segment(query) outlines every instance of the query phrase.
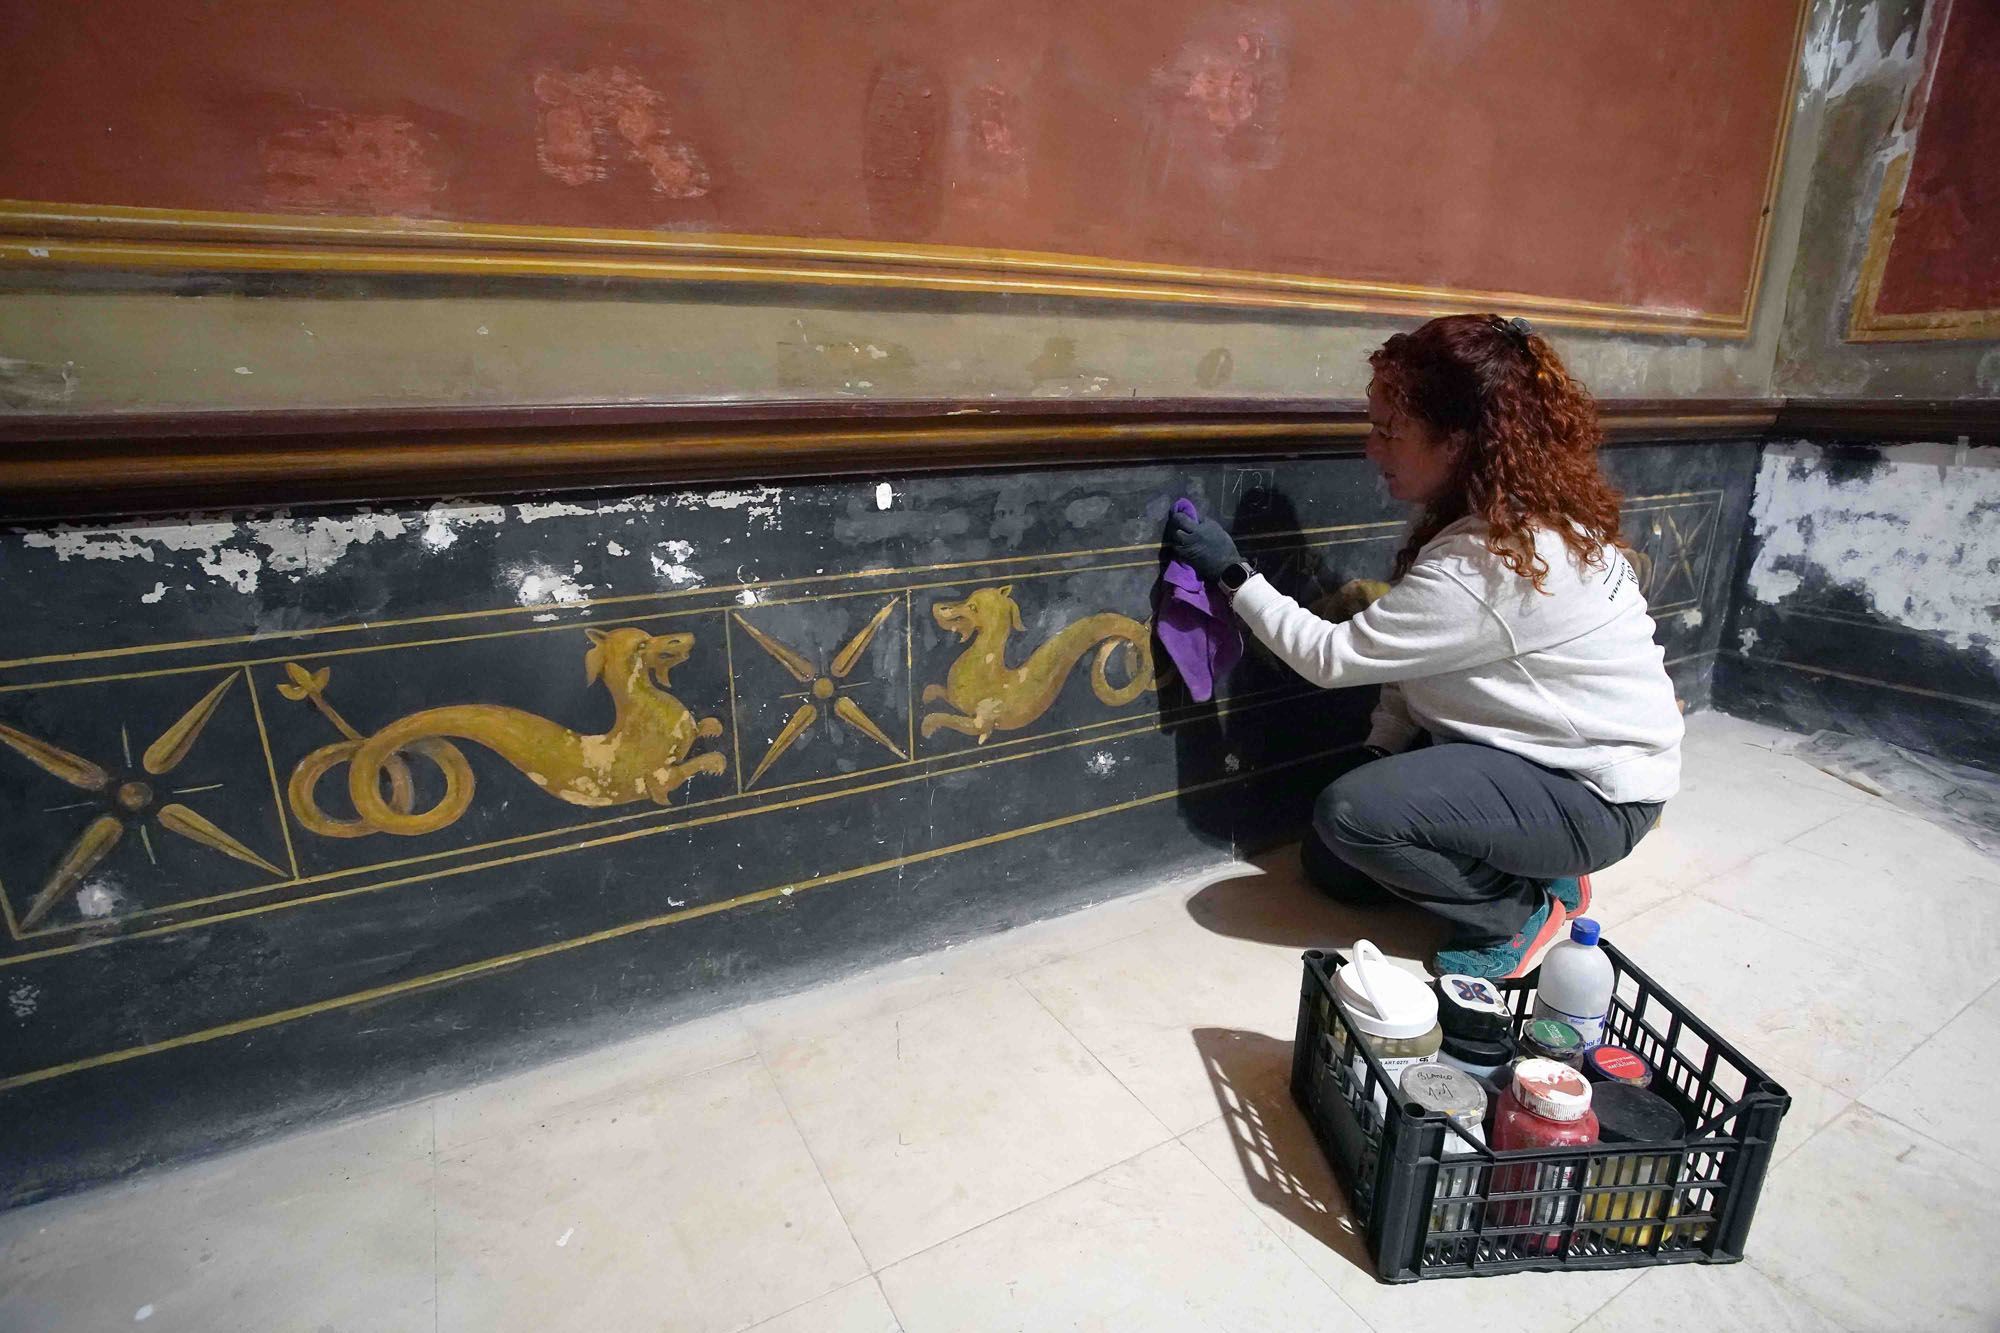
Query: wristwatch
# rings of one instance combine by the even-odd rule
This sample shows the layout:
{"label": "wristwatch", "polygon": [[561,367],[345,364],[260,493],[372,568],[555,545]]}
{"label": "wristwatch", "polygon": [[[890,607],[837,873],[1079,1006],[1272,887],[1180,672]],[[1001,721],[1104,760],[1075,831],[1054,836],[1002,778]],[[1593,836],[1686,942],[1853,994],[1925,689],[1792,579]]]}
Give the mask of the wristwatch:
{"label": "wristwatch", "polygon": [[1228,596],[1233,597],[1256,571],[1246,560],[1239,558],[1225,565],[1217,577],[1217,583]]}

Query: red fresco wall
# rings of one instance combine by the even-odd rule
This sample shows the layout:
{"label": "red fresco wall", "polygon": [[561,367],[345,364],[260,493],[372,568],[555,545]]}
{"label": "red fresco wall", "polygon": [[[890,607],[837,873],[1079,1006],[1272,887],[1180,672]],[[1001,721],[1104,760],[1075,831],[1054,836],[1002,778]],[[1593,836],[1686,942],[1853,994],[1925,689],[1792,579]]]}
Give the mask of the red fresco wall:
{"label": "red fresco wall", "polygon": [[825,238],[1025,251],[1569,298],[1644,309],[1741,314],[1759,251],[1771,167],[1788,109],[1800,0],[1652,0],[1642,8],[1593,0],[1102,0],[935,0],[928,4],[575,0],[300,0],[258,6],[160,0],[148,5],[15,4],[0,20],[0,199],[242,213],[316,214]]}
{"label": "red fresco wall", "polygon": [[2000,5],[1990,0],[1955,0],[1943,31],[1908,182],[1904,191],[1875,304],[1875,313],[1888,315],[2000,310]]}

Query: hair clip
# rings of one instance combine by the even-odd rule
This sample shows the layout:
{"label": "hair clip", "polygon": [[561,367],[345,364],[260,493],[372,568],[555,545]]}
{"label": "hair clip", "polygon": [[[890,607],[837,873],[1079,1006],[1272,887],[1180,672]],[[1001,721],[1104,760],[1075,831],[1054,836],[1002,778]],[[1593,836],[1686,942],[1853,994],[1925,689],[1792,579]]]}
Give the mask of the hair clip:
{"label": "hair clip", "polygon": [[1528,350],[1528,340],[1534,331],[1531,325],[1525,320],[1518,317],[1506,319],[1492,314],[1489,319],[1494,328],[1510,338],[1523,350]]}

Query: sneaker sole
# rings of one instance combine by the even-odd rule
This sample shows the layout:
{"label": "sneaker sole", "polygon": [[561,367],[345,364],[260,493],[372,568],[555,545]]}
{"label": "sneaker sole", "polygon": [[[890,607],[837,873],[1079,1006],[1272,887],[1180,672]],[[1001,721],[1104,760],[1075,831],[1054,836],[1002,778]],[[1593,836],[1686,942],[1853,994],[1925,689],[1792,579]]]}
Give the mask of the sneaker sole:
{"label": "sneaker sole", "polygon": [[1548,899],[1549,914],[1544,926],[1523,954],[1521,962],[1502,979],[1518,979],[1524,977],[1538,966],[1542,956],[1562,935],[1563,928],[1570,919],[1561,903],[1551,895]]}

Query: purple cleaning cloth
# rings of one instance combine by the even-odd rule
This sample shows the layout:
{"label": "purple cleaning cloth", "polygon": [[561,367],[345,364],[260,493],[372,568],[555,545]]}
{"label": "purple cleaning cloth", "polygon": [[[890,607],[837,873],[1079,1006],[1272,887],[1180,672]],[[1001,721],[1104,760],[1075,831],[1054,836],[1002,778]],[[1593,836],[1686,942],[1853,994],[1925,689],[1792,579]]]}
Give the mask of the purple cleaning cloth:
{"label": "purple cleaning cloth", "polygon": [[[1190,565],[1177,560],[1168,563],[1155,590],[1155,622],[1158,636],[1195,701],[1204,702],[1213,697],[1216,682],[1226,676],[1243,655],[1244,645],[1241,629],[1224,595],[1208,587]],[[1183,497],[1174,503],[1174,511],[1198,522],[1200,516],[1192,503]]]}

